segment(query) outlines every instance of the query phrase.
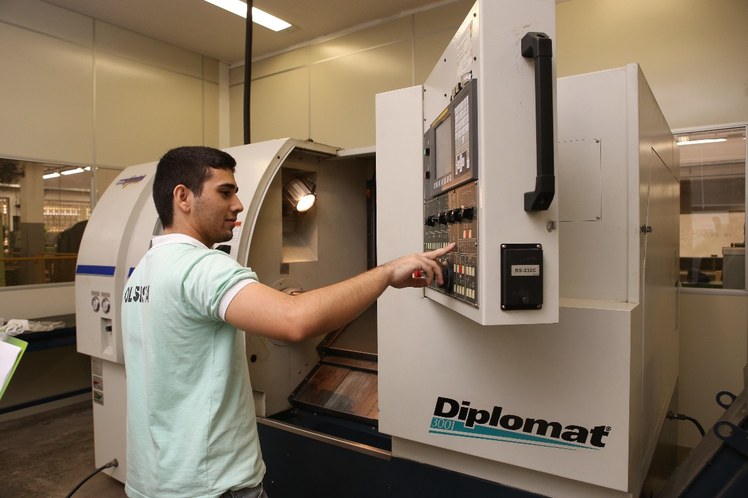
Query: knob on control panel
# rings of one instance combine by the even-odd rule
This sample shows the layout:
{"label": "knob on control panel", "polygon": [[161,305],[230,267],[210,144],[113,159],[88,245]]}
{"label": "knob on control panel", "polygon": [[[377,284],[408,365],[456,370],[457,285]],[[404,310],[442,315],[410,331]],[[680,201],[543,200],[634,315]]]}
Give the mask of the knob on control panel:
{"label": "knob on control panel", "polygon": [[477,256],[479,228],[478,223],[480,215],[478,211],[478,182],[471,182],[424,201],[424,225],[423,230],[424,250],[432,250],[444,247],[452,242],[456,243],[455,250],[439,260],[443,276],[443,283],[432,282],[429,287],[433,290],[474,307],[478,307],[478,282],[479,268]]}

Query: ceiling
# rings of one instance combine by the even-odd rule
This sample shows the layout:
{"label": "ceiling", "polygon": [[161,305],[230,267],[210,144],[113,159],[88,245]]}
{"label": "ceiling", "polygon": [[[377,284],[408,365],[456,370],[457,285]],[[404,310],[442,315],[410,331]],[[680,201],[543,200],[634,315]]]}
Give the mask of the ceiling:
{"label": "ceiling", "polygon": [[[245,19],[200,0],[42,0],[48,3],[156,39],[202,54],[228,64],[235,64],[244,62],[245,40]],[[256,25],[253,30],[253,58],[260,58],[359,26],[398,16],[404,13],[434,5],[449,3],[457,0],[316,0],[312,2],[297,0],[255,0],[254,6],[292,23],[293,27],[277,33]]]}

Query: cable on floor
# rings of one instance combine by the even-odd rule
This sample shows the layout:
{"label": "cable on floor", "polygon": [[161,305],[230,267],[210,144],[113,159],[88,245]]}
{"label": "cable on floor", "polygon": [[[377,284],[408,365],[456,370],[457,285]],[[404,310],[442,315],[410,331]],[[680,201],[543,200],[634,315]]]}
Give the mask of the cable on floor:
{"label": "cable on floor", "polygon": [[113,460],[98,468],[80,482],[77,485],[65,498],[70,498],[90,479],[98,473],[105,469],[118,466],[118,462],[117,459],[113,459]]}

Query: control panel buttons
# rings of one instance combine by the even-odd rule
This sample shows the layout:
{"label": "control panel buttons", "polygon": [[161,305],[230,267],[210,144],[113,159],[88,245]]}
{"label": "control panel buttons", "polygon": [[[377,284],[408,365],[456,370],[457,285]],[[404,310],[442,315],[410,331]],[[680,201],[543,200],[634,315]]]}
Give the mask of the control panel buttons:
{"label": "control panel buttons", "polygon": [[91,306],[94,312],[98,312],[100,308],[100,301],[98,297],[97,296],[93,296],[91,300]]}
{"label": "control panel buttons", "polygon": [[451,293],[453,289],[455,279],[451,261],[447,259],[448,260],[440,261],[443,280],[443,283],[439,286],[447,292]]}
{"label": "control panel buttons", "polygon": [[442,225],[449,225],[457,223],[461,223],[466,220],[471,221],[473,220],[475,208],[473,207],[460,207],[427,216],[424,220],[424,226],[433,227],[438,223]]}
{"label": "control panel buttons", "polygon": [[102,310],[105,314],[109,313],[111,307],[109,299],[105,297],[105,298],[102,299],[101,306]]}
{"label": "control panel buttons", "polygon": [[453,252],[440,258],[438,262],[442,271],[443,281],[441,285],[435,281],[430,284],[430,289],[472,306],[478,306],[478,261],[477,253],[478,243],[478,216],[477,182],[472,182],[456,189],[424,201],[423,248],[428,251],[444,247],[453,241],[457,244]]}

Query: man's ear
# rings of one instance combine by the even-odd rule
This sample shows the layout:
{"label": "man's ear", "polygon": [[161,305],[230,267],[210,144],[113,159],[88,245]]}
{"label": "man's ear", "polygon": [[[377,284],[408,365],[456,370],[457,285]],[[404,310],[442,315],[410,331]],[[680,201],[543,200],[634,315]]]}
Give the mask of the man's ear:
{"label": "man's ear", "polygon": [[179,184],[174,188],[173,193],[173,197],[175,209],[179,209],[182,213],[188,213],[191,208],[193,200],[193,195],[190,189],[188,189],[184,184]]}

